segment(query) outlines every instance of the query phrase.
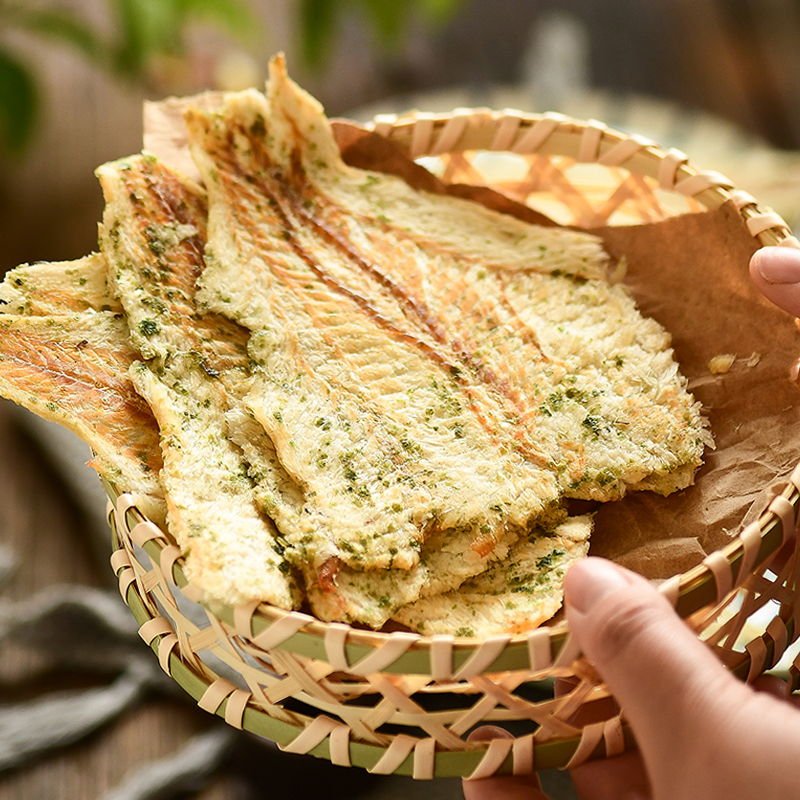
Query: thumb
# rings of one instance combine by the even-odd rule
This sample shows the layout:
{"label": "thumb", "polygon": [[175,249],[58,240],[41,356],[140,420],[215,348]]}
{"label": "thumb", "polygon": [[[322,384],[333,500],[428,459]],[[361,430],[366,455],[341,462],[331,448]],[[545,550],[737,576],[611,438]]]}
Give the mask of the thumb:
{"label": "thumb", "polygon": [[573,634],[620,704],[632,727],[652,778],[660,772],[657,762],[661,759],[675,759],[678,745],[689,748],[697,744],[705,725],[719,724],[724,709],[742,688],[676,614],[666,599],[644,578],[601,558],[589,558],[573,565],[567,573],[564,586],[567,618]]}
{"label": "thumb", "polygon": [[764,296],[780,308],[796,316],[800,316],[800,250],[794,248],[773,246],[761,248],[753,256],[750,263],[750,274],[754,283]]}

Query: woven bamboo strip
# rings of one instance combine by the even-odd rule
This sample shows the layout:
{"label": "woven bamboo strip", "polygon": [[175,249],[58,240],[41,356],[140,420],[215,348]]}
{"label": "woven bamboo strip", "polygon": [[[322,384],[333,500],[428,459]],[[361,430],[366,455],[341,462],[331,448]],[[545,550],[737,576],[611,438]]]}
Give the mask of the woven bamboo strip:
{"label": "woven bamboo strip", "polygon": [[[542,725],[536,736],[530,735],[530,742],[546,740],[554,735],[567,736],[574,735],[579,730],[563,721],[559,716],[569,716],[586,700],[590,698],[590,688],[584,681],[579,692],[574,692],[563,699],[549,703],[539,704],[538,708],[542,715]],[[230,711],[226,711],[230,724],[237,724],[244,719],[244,712],[251,695],[236,688],[236,701],[230,704]],[[748,650],[752,655],[752,672],[757,675],[767,663],[767,646],[761,638],[754,643],[750,643]],[[415,722],[430,716],[425,710],[410,704],[403,692],[394,696],[394,705],[414,710],[410,716]],[[418,776],[429,774],[429,760],[427,754],[430,745],[425,745],[419,752],[424,755],[417,757],[417,746],[414,747],[414,768]],[[768,633],[778,644],[773,650],[773,662],[782,649],[788,636],[785,632],[785,627],[774,624]],[[506,692],[512,691],[519,679],[517,676],[503,676],[498,684],[492,684],[493,690],[485,693],[486,698],[501,689]],[[604,737],[605,748],[617,747],[621,736],[619,730],[612,737],[612,728],[606,725]],[[148,639],[150,634],[157,636],[167,632],[170,626],[165,625],[163,621],[158,621],[148,629]],[[592,741],[583,734],[576,752],[580,758],[590,751],[589,745]],[[447,742],[447,736],[442,736],[443,728],[439,725],[437,730],[427,732],[435,734],[423,741]],[[298,750],[308,744],[309,738],[301,739],[297,736],[292,741],[292,747]],[[165,648],[170,651],[177,641],[173,634],[171,643],[168,634],[162,641],[167,641]],[[387,751],[393,747],[398,750],[393,738],[386,747]],[[500,691],[501,699],[509,705],[514,705]],[[520,751],[529,752],[527,738]],[[456,734],[455,726],[451,726],[450,733]],[[115,558],[116,564],[125,560],[120,558]],[[590,747],[592,752],[597,746],[597,742]],[[459,730],[466,730],[462,721]],[[472,680],[484,681],[485,677]],[[340,752],[338,758],[345,758]],[[516,769],[523,768],[518,763]],[[229,693],[233,698],[233,689]],[[352,730],[352,726],[343,726]],[[337,734],[341,740],[343,734]],[[222,706],[220,701],[216,707]],[[221,684],[227,688],[228,684]],[[487,688],[485,684],[480,688]]]}

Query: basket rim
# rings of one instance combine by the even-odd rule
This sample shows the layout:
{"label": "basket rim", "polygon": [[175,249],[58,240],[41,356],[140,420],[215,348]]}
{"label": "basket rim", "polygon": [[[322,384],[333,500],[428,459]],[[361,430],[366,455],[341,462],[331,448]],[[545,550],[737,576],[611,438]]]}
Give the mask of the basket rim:
{"label": "basket rim", "polygon": [[378,114],[366,127],[392,141],[414,159],[429,155],[477,150],[525,155],[534,154],[571,157],[580,163],[596,163],[609,167],[619,167],[655,180],[659,188],[693,198],[710,211],[729,201],[733,201],[755,240],[762,246],[778,245],[800,248],[800,241],[793,235],[789,225],[773,210],[763,206],[751,195],[735,186],[734,182],[719,172],[696,168],[685,153],[676,148],[665,149],[655,142],[636,133],[625,133],[597,120],[581,120],[556,112],[532,113],[511,109],[498,111],[484,108],[463,109],[437,114],[412,111],[400,114]]}
{"label": "basket rim", "polygon": [[[394,142],[413,158],[472,150],[565,156],[581,162],[628,170],[655,179],[662,189],[692,198],[710,210],[732,200],[758,245],[800,246],[787,225],[775,212],[761,207],[756,200],[719,173],[697,170],[682,151],[664,149],[644,137],[614,130],[595,120],[581,121],[557,113],[532,114],[514,110],[458,109],[446,114],[411,113],[378,116],[366,127]],[[344,667],[354,668],[393,638],[404,637],[407,646],[380,669],[387,672],[426,674],[430,672],[469,673],[479,661],[483,671],[540,670],[565,661],[571,656],[567,624],[563,622],[522,635],[491,637],[487,640],[361,630],[342,623],[323,622],[303,612],[287,611],[260,602],[247,609],[243,620],[241,609],[215,604],[214,614],[256,641],[279,622],[289,633],[273,645],[310,658],[329,657],[332,633],[341,644],[337,657]],[[757,520],[697,566],[666,581],[661,587],[684,619],[721,599],[731,586],[737,587],[749,571],[760,565],[790,538],[800,503],[800,463],[781,494]],[[188,584],[178,557],[171,568],[176,585],[185,588]],[[166,535],[161,546],[157,535],[146,542],[156,559],[161,555],[152,549],[174,545]],[[121,513],[135,512],[134,526],[147,518],[126,502]],[[121,495],[109,485],[109,496],[117,503]]]}
{"label": "basket rim", "polygon": [[[293,712],[301,725],[277,718],[247,702],[229,715],[229,705],[234,707],[237,687],[218,675],[207,663],[203,667],[205,675],[198,673],[181,653],[183,643],[171,621],[151,610],[141,594],[148,589],[130,576],[133,571],[129,559],[115,560],[112,555],[112,562],[123,597],[139,627],[142,637],[157,656],[165,672],[201,707],[237,727],[276,742],[280,748],[289,752],[300,752],[329,760],[339,765],[360,767],[376,774],[396,774],[425,779],[436,777],[467,777],[482,768],[484,758],[489,760],[490,742],[482,741],[464,750],[443,750],[425,747],[422,743],[429,740],[405,734],[400,759],[389,753],[390,747],[354,738],[348,728],[345,747],[335,745],[332,731],[348,727],[322,712],[314,716]],[[768,629],[743,645],[744,652],[735,651],[736,661],[728,664],[730,671],[741,679],[747,679],[767,666],[774,666],[782,654],[776,637]],[[574,759],[584,743],[585,734],[582,730],[574,735],[556,735],[539,742],[529,733],[530,746],[535,748],[535,770],[562,768]],[[110,503],[109,520],[115,552],[125,551],[119,525],[127,526],[126,514],[140,515],[133,505],[119,515],[118,510]],[[318,719],[327,723],[317,740],[307,747],[299,737]],[[608,756],[609,741],[601,737],[582,758],[594,759]],[[787,607],[781,620],[791,638],[797,624],[793,607]],[[629,725],[623,718],[620,729],[626,752],[636,744]],[[493,770],[502,773],[512,772],[516,755],[509,751],[501,764],[493,764]],[[158,622],[154,633],[146,633],[146,625]],[[151,557],[147,542],[143,549]],[[214,694],[215,700],[206,700]]]}
{"label": "basket rim", "polygon": [[[549,672],[553,666],[568,667],[578,654],[570,646],[567,622],[541,627],[527,634],[515,636],[503,635],[484,640],[446,635],[424,636],[420,634],[359,630],[345,623],[324,622],[304,612],[288,611],[262,602],[247,609],[249,630],[243,630],[235,608],[216,603],[209,606],[191,592],[192,588],[182,568],[182,556],[174,559],[170,567],[170,576],[175,586],[246,638],[260,647],[259,638],[274,626],[289,623],[289,634],[272,639],[268,645],[308,658],[327,660],[337,659],[342,669],[356,675],[376,671],[392,674],[439,674],[440,678],[465,677],[481,672],[530,671],[534,681],[537,673]],[[730,591],[740,587],[745,578],[779,550],[793,535],[800,505],[800,468],[798,464],[787,485],[760,517],[724,547],[716,551],[699,564],[661,584],[659,590],[672,602],[681,618],[687,619],[707,607],[721,602]],[[130,495],[120,494],[109,484],[105,485],[113,509],[123,519],[137,542],[154,563],[161,563],[164,555],[176,550],[175,542],[141,513]],[[377,668],[368,659],[389,642],[401,637],[407,645],[399,654]],[[332,631],[342,634],[340,649],[331,648],[329,637]],[[493,657],[490,662],[480,656],[488,650]],[[360,666],[363,662],[369,664],[367,671]],[[476,659],[481,662],[479,670],[474,663]]]}

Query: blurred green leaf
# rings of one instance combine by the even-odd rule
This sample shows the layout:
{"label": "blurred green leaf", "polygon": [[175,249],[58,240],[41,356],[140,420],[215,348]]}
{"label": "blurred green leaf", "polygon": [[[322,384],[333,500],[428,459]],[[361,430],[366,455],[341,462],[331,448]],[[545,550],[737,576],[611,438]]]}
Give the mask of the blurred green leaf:
{"label": "blurred green leaf", "polygon": [[397,47],[406,32],[410,21],[417,15],[429,25],[438,25],[449,21],[464,0],[301,0],[299,20],[301,53],[306,64],[317,69],[322,65],[335,37],[338,20],[343,12],[362,12],[369,22],[381,46],[385,48]]}
{"label": "blurred green leaf", "polygon": [[95,33],[85,22],[75,15],[67,11],[56,9],[38,8],[18,5],[11,7],[0,5],[0,12],[5,23],[45,37],[56,39],[73,46],[93,63],[102,63],[106,56],[105,46]]}
{"label": "blurred green leaf", "polygon": [[409,10],[413,10],[414,2],[407,0],[395,0],[391,3],[384,0],[361,0],[370,15],[379,41],[385,46],[393,46],[398,42],[408,20]]}
{"label": "blurred green leaf", "polygon": [[389,3],[384,0],[358,0],[370,13],[378,39],[384,47],[396,47],[409,27],[410,21],[416,16],[431,27],[447,23],[455,14],[462,0],[393,0]]}
{"label": "blurred green leaf", "polygon": [[118,33],[118,41],[112,46],[114,71],[119,74],[131,78],[136,78],[144,71],[150,58],[156,53],[177,52],[179,40],[175,32],[177,21],[173,3],[156,0],[114,0],[112,4]]}
{"label": "blurred green leaf", "polygon": [[[27,0],[0,0],[0,27],[21,29],[72,46],[93,64],[127,80],[145,80],[154,57],[185,55],[187,26],[193,21],[214,22],[239,38],[253,38],[260,25],[246,0],[106,0],[114,28],[110,35],[96,29],[76,11],[40,4],[31,6]],[[304,61],[312,67],[321,67],[335,37],[337,22],[342,11],[359,12],[364,14],[383,47],[395,46],[405,33],[410,20],[416,15],[430,24],[440,24],[450,19],[464,0],[300,0],[299,15],[301,50]],[[9,55],[3,53],[0,65],[0,145],[20,147],[32,130],[36,104],[35,86],[29,71]]]}
{"label": "blurred green leaf", "polygon": [[116,31],[110,36],[103,36],[75,12],[56,8],[33,7],[18,0],[0,0],[0,26],[21,29],[71,45],[93,63],[119,76],[134,80],[143,76],[151,59],[157,55],[182,56],[185,51],[185,32],[190,22],[196,20],[217,23],[239,38],[253,38],[258,29],[258,21],[244,0],[106,0]]}
{"label": "blurred green leaf", "polygon": [[118,25],[119,37],[114,62],[119,73],[136,78],[146,67],[150,59],[156,55],[182,56],[185,52],[184,32],[191,21],[202,19],[220,24],[239,37],[251,37],[258,28],[258,22],[247,6],[237,0],[112,0]]}
{"label": "blurred green leaf", "polygon": [[37,94],[34,81],[27,67],[7,52],[0,50],[0,148],[11,152],[20,151],[28,140],[32,133],[37,111]]}
{"label": "blurred green leaf", "polygon": [[316,67],[321,66],[335,32],[340,3],[329,0],[301,0],[299,16],[301,51],[303,59],[309,66]]}
{"label": "blurred green leaf", "polygon": [[232,34],[244,38],[253,38],[257,32],[259,27],[258,21],[248,5],[238,0],[174,0],[184,19],[193,16],[199,19],[206,19],[220,23]]}
{"label": "blurred green leaf", "polygon": [[430,22],[434,24],[441,24],[450,20],[456,13],[459,6],[463,4],[463,0],[421,0],[420,4],[423,12]]}
{"label": "blurred green leaf", "polygon": [[[194,20],[216,23],[237,37],[251,39],[258,33],[258,21],[245,0],[106,0],[113,26],[111,34],[104,33],[75,11],[41,4],[32,4],[26,0],[0,0],[0,28],[21,30],[71,46],[93,64],[123,79],[134,81],[147,79],[152,60],[159,56],[181,56],[185,54],[187,28]],[[36,87],[31,72],[6,52],[0,52],[0,149],[21,149],[32,133],[36,106]]]}

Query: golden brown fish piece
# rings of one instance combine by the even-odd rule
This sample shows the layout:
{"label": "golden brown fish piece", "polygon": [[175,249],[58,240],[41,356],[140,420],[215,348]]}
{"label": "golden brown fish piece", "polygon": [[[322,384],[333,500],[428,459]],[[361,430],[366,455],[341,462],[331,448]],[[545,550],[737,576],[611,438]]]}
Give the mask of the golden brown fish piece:
{"label": "golden brown fish piece", "polygon": [[101,249],[108,262],[111,290],[124,306],[133,345],[147,358],[192,350],[200,353],[211,371],[246,366],[247,331],[221,315],[199,312],[195,302],[196,281],[203,268],[207,210],[205,194],[200,186],[170,170],[153,157],[145,155],[127,158],[101,166],[97,171],[106,203],[100,234]]}
{"label": "golden brown fish piece", "polygon": [[101,254],[95,253],[80,259],[64,262],[41,262],[21,265],[7,272],[0,286],[0,312],[18,315],[43,315],[50,314],[61,315],[89,310],[118,312],[122,309],[109,292],[107,282],[107,269],[105,260]]}
{"label": "golden brown fish piece", "polygon": [[59,423],[88,443],[95,455],[91,465],[120,491],[132,493],[143,512],[156,521],[164,518],[164,503],[158,476],[161,465],[157,428],[147,405],[132,387],[127,372],[136,354],[128,345],[126,324],[119,316],[109,312],[89,312],[70,315],[35,317],[0,315],[0,393],[42,417]]}

